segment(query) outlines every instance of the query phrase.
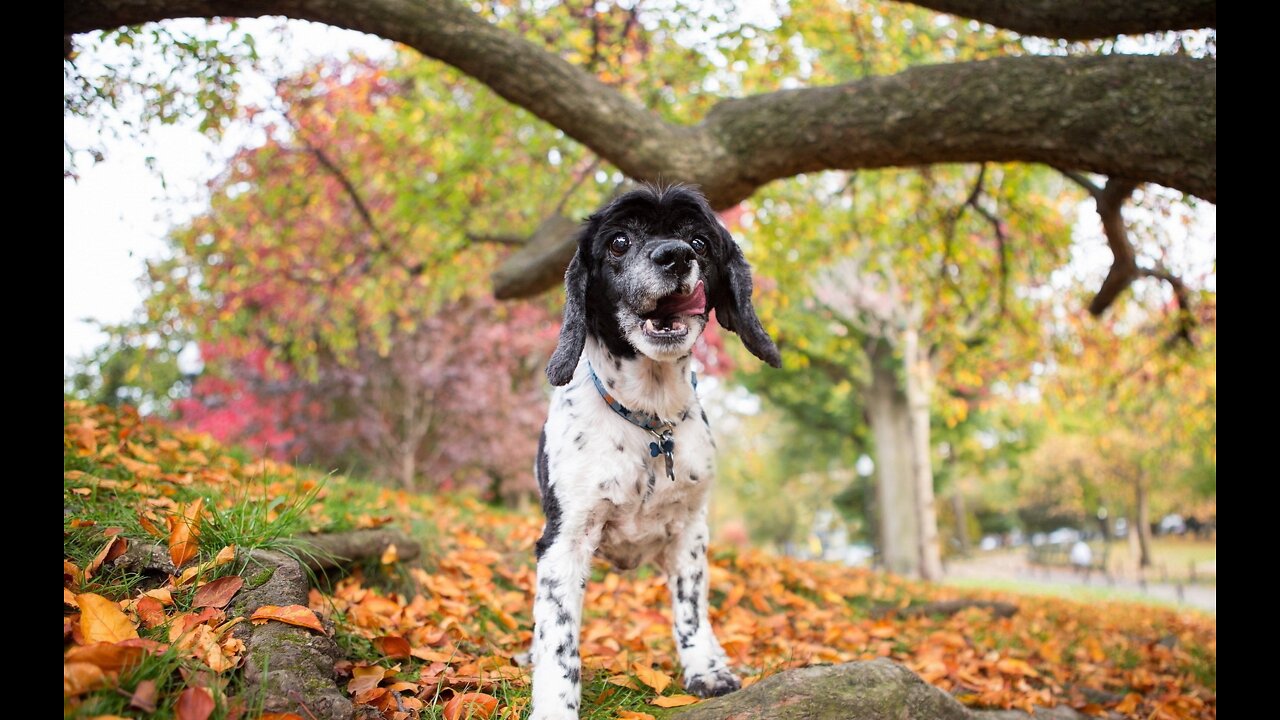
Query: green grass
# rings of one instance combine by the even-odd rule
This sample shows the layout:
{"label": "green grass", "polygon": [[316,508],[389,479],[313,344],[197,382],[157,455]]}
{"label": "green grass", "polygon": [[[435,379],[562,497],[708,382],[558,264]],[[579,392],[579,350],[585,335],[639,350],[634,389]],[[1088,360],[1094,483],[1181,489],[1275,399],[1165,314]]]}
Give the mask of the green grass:
{"label": "green grass", "polygon": [[1176,609],[1184,611],[1192,610],[1216,617],[1216,612],[1192,607],[1170,600],[1149,596],[1138,591],[1097,585],[1078,585],[1063,583],[1044,583],[1033,580],[992,579],[972,578],[943,579],[942,584],[954,587],[993,590],[1016,594],[1036,596],[1061,597],[1083,602],[1113,601],[1143,604]]}

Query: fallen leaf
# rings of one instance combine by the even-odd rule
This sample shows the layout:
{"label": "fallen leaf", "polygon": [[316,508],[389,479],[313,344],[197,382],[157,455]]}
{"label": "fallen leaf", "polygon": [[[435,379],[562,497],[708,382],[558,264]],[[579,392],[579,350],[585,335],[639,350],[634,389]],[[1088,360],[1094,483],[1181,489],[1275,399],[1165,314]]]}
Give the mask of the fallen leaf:
{"label": "fallen leaf", "polygon": [[153,597],[144,595],[138,599],[135,607],[139,618],[144,626],[150,629],[159,626],[165,622],[165,615],[162,603],[157,599]]}
{"label": "fallen leaf", "polygon": [[90,579],[104,563],[113,560],[120,556],[124,555],[124,551],[128,549],[129,544],[123,537],[111,537],[102,548],[84,568],[84,579]]}
{"label": "fallen leaf", "polygon": [[79,607],[75,597],[75,594],[71,592],[68,588],[64,587],[64,604],[73,607]]}
{"label": "fallen leaf", "polygon": [[641,686],[636,683],[629,675],[622,674],[609,677],[606,682],[615,685],[627,688],[632,690],[641,691]]}
{"label": "fallen leaf", "polygon": [[639,680],[653,689],[657,694],[661,694],[672,681],[672,677],[664,672],[652,668],[644,663],[638,662],[632,662],[632,669]]}
{"label": "fallen leaf", "polygon": [[398,552],[395,544],[393,543],[387,546],[381,556],[381,564],[386,565],[390,565],[396,563],[398,559]]}
{"label": "fallen leaf", "polygon": [[225,613],[219,608],[206,607],[197,612],[179,614],[170,620],[169,633],[170,642],[176,641],[184,634],[213,620],[215,624],[221,623]]}
{"label": "fallen leaf", "polygon": [[650,701],[653,705],[665,708],[670,708],[694,704],[700,701],[697,697],[690,695],[674,695],[672,696],[663,696],[657,697]]}
{"label": "fallen leaf", "polygon": [[199,498],[191,503],[181,506],[179,516],[169,516],[170,528],[168,543],[171,559],[175,566],[180,568],[196,556],[198,549],[197,539],[200,531],[201,513],[203,506],[203,499]]}
{"label": "fallen leaf", "polygon": [[228,563],[234,560],[236,556],[235,545],[227,546],[220,550],[214,559],[205,562],[189,568],[181,573],[176,585],[180,587],[185,585],[197,577],[212,569]]}
{"label": "fallen leaf", "polygon": [[76,596],[76,600],[81,610],[80,627],[84,643],[106,642],[110,643],[139,637],[134,625],[115,602],[94,593],[84,593]]}
{"label": "fallen leaf", "polygon": [[151,680],[142,680],[137,686],[131,696],[128,707],[148,713],[153,713],[156,709],[157,690],[156,683]]}
{"label": "fallen leaf", "polygon": [[77,585],[83,584],[83,572],[74,564],[64,559],[64,586],[69,583],[73,583]]}
{"label": "fallen leaf", "polygon": [[105,683],[106,675],[100,667],[91,663],[74,662],[72,663],[64,663],[64,697],[73,697],[98,687]]}
{"label": "fallen leaf", "polygon": [[624,710],[619,710],[617,716],[617,720],[656,720],[653,716],[647,713]]}
{"label": "fallen leaf", "polygon": [[146,653],[144,649],[134,646],[123,646],[108,642],[98,642],[88,645],[74,647],[67,651],[64,660],[68,663],[78,663],[82,662],[94,664],[106,672],[120,672],[136,665],[141,662]]}
{"label": "fallen leaf", "polygon": [[1026,662],[1020,659],[1008,658],[1004,658],[997,662],[996,667],[1001,673],[1032,677],[1037,677],[1038,673]]}
{"label": "fallen leaf", "polygon": [[166,533],[159,528],[145,515],[139,511],[138,516],[139,523],[146,532],[151,535],[162,538],[166,537]]}
{"label": "fallen leaf", "polygon": [[496,697],[483,693],[464,693],[455,696],[446,703],[443,709],[444,720],[488,720],[497,709],[498,701]]}
{"label": "fallen leaf", "polygon": [[407,640],[399,636],[382,636],[380,637],[375,637],[372,642],[379,651],[389,658],[396,658],[409,659],[411,652],[411,647]]}
{"label": "fallen leaf", "polygon": [[160,588],[143,592],[143,596],[154,598],[166,607],[173,605],[172,592],[166,588]]}
{"label": "fallen leaf", "polygon": [[233,561],[236,557],[236,549],[235,545],[228,545],[219,550],[214,559],[214,567],[223,565]]}
{"label": "fallen leaf", "polygon": [[262,624],[267,621],[274,620],[297,626],[314,630],[322,633],[325,631],[313,611],[300,605],[279,606],[265,605],[258,608],[250,617],[254,624]]}
{"label": "fallen leaf", "polygon": [[236,576],[226,576],[212,581],[202,586],[197,590],[192,607],[196,608],[207,607],[224,607],[241,588],[244,584],[243,578]]}
{"label": "fallen leaf", "polygon": [[377,687],[383,679],[387,669],[380,666],[358,666],[352,668],[353,679],[347,683],[347,691],[354,695],[362,693]]}
{"label": "fallen leaf", "polygon": [[198,687],[188,687],[180,694],[175,709],[175,719],[180,720],[206,720],[212,713],[215,707],[214,701],[208,690]]}
{"label": "fallen leaf", "polygon": [[304,720],[306,719],[294,713],[266,713],[257,717],[257,720]]}

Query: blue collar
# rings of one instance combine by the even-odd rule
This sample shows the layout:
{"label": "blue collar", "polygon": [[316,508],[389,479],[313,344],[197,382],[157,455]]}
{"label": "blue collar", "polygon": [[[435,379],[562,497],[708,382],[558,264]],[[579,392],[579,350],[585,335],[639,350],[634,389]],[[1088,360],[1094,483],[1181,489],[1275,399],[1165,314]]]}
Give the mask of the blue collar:
{"label": "blue collar", "polygon": [[[673,452],[674,444],[672,436],[674,424],[663,420],[657,416],[643,411],[629,409],[617,400],[606,388],[588,361],[589,373],[600,395],[613,411],[631,423],[649,432],[658,441],[649,443],[650,457],[657,457],[660,453],[665,456],[667,474],[671,480],[675,481]],[[696,392],[697,383],[696,372],[691,372],[691,383]]]}

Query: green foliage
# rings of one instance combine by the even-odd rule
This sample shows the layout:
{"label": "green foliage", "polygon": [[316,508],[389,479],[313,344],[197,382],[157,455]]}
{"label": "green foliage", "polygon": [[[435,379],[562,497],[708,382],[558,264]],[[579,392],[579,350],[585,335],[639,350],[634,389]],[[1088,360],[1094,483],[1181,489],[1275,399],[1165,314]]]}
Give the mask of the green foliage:
{"label": "green foliage", "polygon": [[108,336],[104,344],[76,361],[70,375],[66,380],[66,391],[72,396],[91,403],[119,407],[123,402],[133,405],[148,413],[166,413],[172,401],[186,394],[189,382],[181,371],[178,359],[187,342],[187,337],[180,333],[169,334],[153,332],[138,322],[116,325],[99,324],[99,329]]}
{"label": "green foliage", "polygon": [[[123,131],[137,138],[150,127],[193,120],[200,131],[217,138],[239,111],[241,99],[241,73],[259,62],[255,40],[235,20],[188,21],[119,28],[77,37],[77,51],[64,61],[64,117],[80,118],[90,123],[99,136],[112,137]],[[73,176],[86,155],[98,162],[103,158],[103,148],[95,144],[77,148],[64,141],[64,175]]]}

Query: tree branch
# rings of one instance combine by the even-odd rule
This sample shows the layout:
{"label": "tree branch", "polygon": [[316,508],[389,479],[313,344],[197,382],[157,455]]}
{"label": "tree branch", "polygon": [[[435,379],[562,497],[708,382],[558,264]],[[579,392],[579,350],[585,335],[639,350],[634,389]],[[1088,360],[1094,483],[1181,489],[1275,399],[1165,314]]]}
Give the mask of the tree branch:
{"label": "tree branch", "polygon": [[1135,182],[1114,178],[1108,178],[1106,185],[1094,196],[1106,239],[1113,256],[1113,263],[1100,289],[1089,306],[1089,312],[1095,316],[1101,315],[1132,282],[1138,275],[1135,250],[1129,240],[1122,216],[1122,208],[1137,186]]}
{"label": "tree branch", "polygon": [[529,242],[529,238],[514,235],[492,234],[485,234],[467,233],[466,237],[468,241],[474,244],[495,244],[521,247],[525,245]]}
{"label": "tree branch", "polygon": [[1193,343],[1191,331],[1196,324],[1191,309],[1190,291],[1180,277],[1162,266],[1143,268],[1137,264],[1136,251],[1129,239],[1122,215],[1123,204],[1130,198],[1139,183],[1110,177],[1102,188],[1080,173],[1059,169],[1061,173],[1082,187],[1094,197],[1108,245],[1113,255],[1113,263],[1099,291],[1089,306],[1090,313],[1099,316],[1139,277],[1152,277],[1168,283],[1173,290],[1179,313],[1176,330],[1170,342]]}
{"label": "tree branch", "polygon": [[1115,36],[1121,34],[1137,34],[1216,27],[1216,0],[903,0],[936,11],[976,20],[1023,34],[1071,40],[1083,40]]}

